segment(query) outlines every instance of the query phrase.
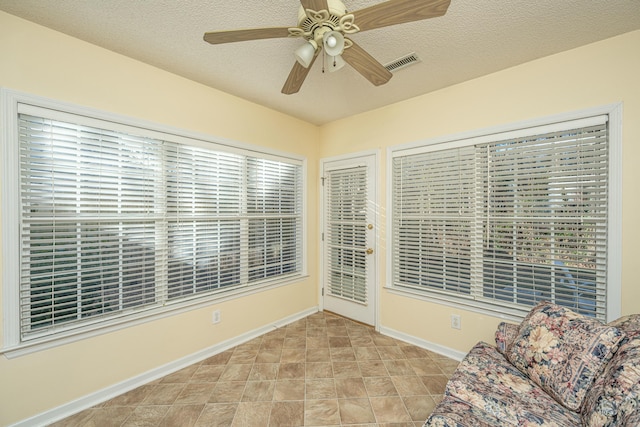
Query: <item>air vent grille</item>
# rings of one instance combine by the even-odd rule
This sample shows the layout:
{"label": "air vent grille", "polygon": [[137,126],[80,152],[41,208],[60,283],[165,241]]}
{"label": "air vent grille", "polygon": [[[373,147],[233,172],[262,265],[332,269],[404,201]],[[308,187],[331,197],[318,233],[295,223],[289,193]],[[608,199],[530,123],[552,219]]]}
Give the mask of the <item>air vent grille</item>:
{"label": "air vent grille", "polygon": [[415,53],[410,53],[387,64],[383,66],[391,72],[394,72],[401,69],[417,63],[422,62]]}

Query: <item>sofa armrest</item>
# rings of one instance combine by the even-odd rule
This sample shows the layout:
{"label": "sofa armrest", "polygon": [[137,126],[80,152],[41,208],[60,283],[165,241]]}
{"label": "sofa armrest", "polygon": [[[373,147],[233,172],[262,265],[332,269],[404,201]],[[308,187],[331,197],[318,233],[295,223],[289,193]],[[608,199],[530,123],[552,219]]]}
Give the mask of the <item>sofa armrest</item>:
{"label": "sofa armrest", "polygon": [[519,331],[519,326],[505,322],[501,322],[498,326],[495,334],[495,338],[496,344],[498,351],[504,355],[506,355],[506,351],[509,346],[515,339]]}

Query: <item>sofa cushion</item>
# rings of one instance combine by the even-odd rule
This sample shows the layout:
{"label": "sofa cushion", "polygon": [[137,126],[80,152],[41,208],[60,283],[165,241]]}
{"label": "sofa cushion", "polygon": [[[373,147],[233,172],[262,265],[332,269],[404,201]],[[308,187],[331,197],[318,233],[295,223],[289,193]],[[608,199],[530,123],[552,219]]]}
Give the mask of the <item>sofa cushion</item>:
{"label": "sofa cushion", "polygon": [[568,409],[578,412],[587,393],[600,373],[616,351],[624,333],[616,328],[578,314],[568,309],[549,302],[542,302],[532,309],[520,326],[518,335],[507,351],[507,357],[516,367]]}
{"label": "sofa cushion", "polygon": [[631,315],[627,315],[608,323],[609,326],[615,327],[625,332],[640,332],[640,314],[635,314]]}
{"label": "sofa cushion", "polygon": [[494,427],[501,424],[501,420],[495,416],[481,409],[455,397],[451,396],[445,396],[444,398],[433,411],[422,427]]}
{"label": "sofa cushion", "polygon": [[519,329],[518,325],[513,324],[505,322],[501,322],[498,326],[496,330],[495,337],[496,346],[498,350],[501,354],[506,355],[506,351],[514,340],[518,335]]}
{"label": "sofa cushion", "polygon": [[[445,397],[452,397],[475,408],[466,420],[461,413],[455,416],[468,422],[460,424],[472,426],[479,425],[469,421],[479,419],[490,424],[496,419],[500,422],[493,425],[542,426],[546,425],[563,426],[574,426],[579,424],[580,416],[576,413],[568,410],[559,404],[517,369],[494,347],[480,341],[468,354],[458,367],[447,384],[445,392]],[[443,414],[464,409],[464,405],[457,404],[453,408],[441,409]]]}
{"label": "sofa cushion", "polygon": [[630,424],[634,418],[640,419],[640,315],[625,316],[609,324],[625,331],[627,336],[621,343],[620,347],[607,366],[602,375],[597,378],[594,385],[585,398],[585,402],[582,412],[583,424],[592,427],[598,426],[639,425],[637,424]]}

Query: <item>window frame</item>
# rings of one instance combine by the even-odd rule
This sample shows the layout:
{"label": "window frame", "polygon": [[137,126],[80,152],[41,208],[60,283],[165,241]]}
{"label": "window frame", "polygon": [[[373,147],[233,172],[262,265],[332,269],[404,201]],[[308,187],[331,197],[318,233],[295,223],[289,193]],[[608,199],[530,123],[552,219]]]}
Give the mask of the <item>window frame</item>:
{"label": "window frame", "polygon": [[[8,357],[15,357],[170,316],[257,293],[265,290],[298,282],[307,278],[307,161],[304,156],[185,130],[125,116],[45,98],[5,88],[0,88],[1,127],[0,140],[0,162],[3,166],[1,194],[2,218],[2,249],[3,257],[2,280],[3,340],[0,352]],[[140,135],[191,146],[253,157],[267,161],[272,160],[297,165],[300,169],[300,206],[299,269],[297,273],[284,277],[266,278],[253,285],[236,287],[222,292],[188,298],[159,306],[151,307],[132,314],[127,313],[116,315],[112,318],[89,321],[79,326],[22,341],[20,330],[20,309],[19,304],[21,255],[17,249],[21,244],[20,228],[15,226],[21,222],[20,193],[20,164],[18,160],[20,145],[18,139],[18,120],[19,106],[28,110],[30,106],[54,111],[62,116],[66,115],[81,116],[89,122],[95,121],[99,125],[109,121],[109,129],[120,130],[135,128]]]}
{"label": "window frame", "polygon": [[[388,264],[385,289],[394,294],[496,317],[506,320],[521,321],[529,311],[476,300],[469,297],[446,295],[442,293],[407,288],[394,285],[393,257],[395,236],[393,212],[393,158],[416,152],[448,148],[459,148],[504,139],[505,134],[536,134],[530,128],[560,125],[567,122],[603,115],[608,116],[609,128],[609,181],[607,251],[607,304],[606,311],[607,321],[619,318],[621,311],[622,193],[622,103],[601,106],[487,128],[391,146],[387,150],[387,226],[388,251],[385,257]],[[471,282],[472,289],[482,289],[482,285]]]}

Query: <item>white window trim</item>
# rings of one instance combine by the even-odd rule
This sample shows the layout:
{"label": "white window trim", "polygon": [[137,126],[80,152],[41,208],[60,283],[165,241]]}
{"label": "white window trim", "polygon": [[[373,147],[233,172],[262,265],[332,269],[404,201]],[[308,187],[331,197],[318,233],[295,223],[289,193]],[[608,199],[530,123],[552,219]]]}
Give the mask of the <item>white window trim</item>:
{"label": "white window trim", "polygon": [[[287,152],[176,128],[169,126],[50,99],[0,87],[0,163],[2,167],[0,192],[2,248],[2,297],[3,337],[0,353],[12,358],[52,348],[88,338],[205,307],[213,304],[244,297],[267,290],[300,282],[308,278],[307,240],[308,213],[306,208],[308,199],[307,188],[307,161],[305,157]],[[29,105],[59,111],[61,115],[71,114],[138,128],[153,137],[162,134],[166,141],[168,135],[175,143],[188,140],[190,145],[211,148],[212,144],[228,152],[240,153],[255,152],[260,158],[280,160],[287,159],[301,163],[302,189],[302,263],[300,274],[291,277],[276,279],[246,288],[239,288],[228,292],[172,304],[162,308],[102,321],[50,336],[20,343],[19,320],[19,290],[15,284],[19,283],[20,252],[14,249],[20,240],[19,227],[14,226],[20,221],[20,190],[17,178],[19,171],[17,132],[18,104]]]}
{"label": "white window trim", "polygon": [[[600,115],[607,115],[609,122],[609,153],[610,157],[609,170],[608,232],[607,275],[607,321],[613,320],[621,316],[622,245],[622,102],[602,106],[493,127],[418,141],[387,148],[386,183],[387,212],[392,213],[392,176],[393,158],[399,153],[410,154],[412,150],[423,150],[427,147],[447,144],[449,148],[458,147],[480,142],[491,140],[498,134],[526,132],[528,128],[553,125]],[[389,213],[386,224],[388,248],[386,256],[387,268],[385,289],[394,294],[462,309],[503,319],[517,321],[522,320],[526,313],[520,310],[511,310],[483,302],[432,293],[400,288],[393,285],[393,272],[391,267],[393,262],[393,218]]]}

